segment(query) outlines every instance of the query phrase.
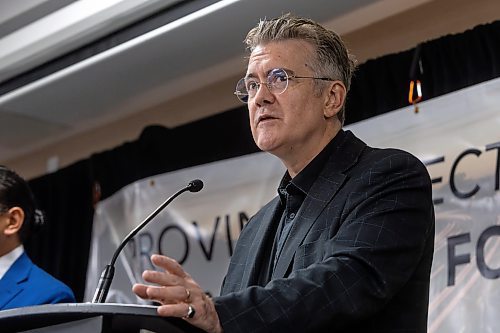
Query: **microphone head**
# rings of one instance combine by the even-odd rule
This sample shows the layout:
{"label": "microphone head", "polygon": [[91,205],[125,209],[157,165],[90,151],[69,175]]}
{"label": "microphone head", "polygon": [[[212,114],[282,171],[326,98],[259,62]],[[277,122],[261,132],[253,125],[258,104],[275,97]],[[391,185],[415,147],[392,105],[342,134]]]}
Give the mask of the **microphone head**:
{"label": "microphone head", "polygon": [[189,182],[188,186],[188,190],[191,192],[196,192],[200,191],[203,187],[204,186],[203,182],[199,179],[196,179]]}

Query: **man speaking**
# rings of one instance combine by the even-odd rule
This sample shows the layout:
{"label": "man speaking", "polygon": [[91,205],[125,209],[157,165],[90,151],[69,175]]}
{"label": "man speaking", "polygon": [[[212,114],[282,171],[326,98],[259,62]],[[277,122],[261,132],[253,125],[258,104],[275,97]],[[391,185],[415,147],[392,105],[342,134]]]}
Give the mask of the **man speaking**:
{"label": "man speaking", "polygon": [[132,290],[141,297],[159,302],[158,313],[163,316],[182,317],[193,325],[209,332],[426,332],[429,295],[429,280],[434,246],[434,218],[430,178],[423,164],[411,154],[400,150],[371,148],[349,131],[343,131],[345,102],[354,68],[354,62],[339,36],[311,20],[287,14],[275,19],[261,21],[248,34],[245,40],[250,53],[246,74],[237,84],[235,93],[241,101],[248,104],[250,126],[254,140],[260,149],[278,157],[287,169],[279,185],[277,196],[251,218],[240,235],[219,296],[211,299],[176,261],[165,256],[153,255],[152,260],[162,271],[145,271],[142,278],[153,285],[135,284]]}

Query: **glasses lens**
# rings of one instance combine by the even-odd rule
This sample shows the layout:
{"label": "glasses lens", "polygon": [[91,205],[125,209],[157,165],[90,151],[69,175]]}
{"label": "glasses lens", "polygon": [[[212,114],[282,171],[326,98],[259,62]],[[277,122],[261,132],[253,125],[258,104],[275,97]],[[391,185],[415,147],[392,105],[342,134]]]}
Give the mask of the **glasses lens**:
{"label": "glasses lens", "polygon": [[247,90],[245,78],[243,78],[239,80],[236,86],[236,89],[234,93],[238,98],[241,102],[246,103],[248,102],[248,90]]}
{"label": "glasses lens", "polygon": [[271,88],[273,93],[277,94],[281,94],[287,89],[288,83],[288,75],[286,71],[283,69],[279,68],[277,69],[273,69],[269,74],[267,78],[270,89]]}

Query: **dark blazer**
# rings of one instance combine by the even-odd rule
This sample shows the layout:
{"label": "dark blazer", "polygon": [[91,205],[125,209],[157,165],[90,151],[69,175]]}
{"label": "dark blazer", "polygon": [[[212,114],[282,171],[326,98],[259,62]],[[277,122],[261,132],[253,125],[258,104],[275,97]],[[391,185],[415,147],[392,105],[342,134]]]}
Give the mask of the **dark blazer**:
{"label": "dark blazer", "polygon": [[23,253],[13,264],[0,281],[0,310],[15,308],[34,305],[61,303],[71,303],[76,301],[70,288],[41,269],[30,260],[26,253]]}
{"label": "dark blazer", "polygon": [[258,286],[258,269],[263,259],[264,244],[274,241],[270,226],[279,204],[279,199],[275,198],[250,219],[240,235],[219,297],[213,298],[224,332],[426,332],[430,272],[433,256],[434,234],[434,217],[430,178],[424,165],[410,153],[394,149],[377,149],[369,147],[349,131],[341,131],[333,153],[307,195],[298,213],[276,266],[272,281],[265,286]]}

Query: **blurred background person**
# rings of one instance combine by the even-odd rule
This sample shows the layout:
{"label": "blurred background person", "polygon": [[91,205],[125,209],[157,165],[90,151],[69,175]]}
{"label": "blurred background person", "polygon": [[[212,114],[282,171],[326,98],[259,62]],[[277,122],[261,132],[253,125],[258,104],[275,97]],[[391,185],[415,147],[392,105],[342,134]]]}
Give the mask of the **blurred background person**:
{"label": "blurred background person", "polygon": [[23,244],[28,238],[33,230],[41,226],[44,222],[43,214],[36,206],[34,197],[26,181],[12,170],[0,165],[0,310],[34,305],[75,302],[74,294],[69,287],[34,264],[24,250]]}

